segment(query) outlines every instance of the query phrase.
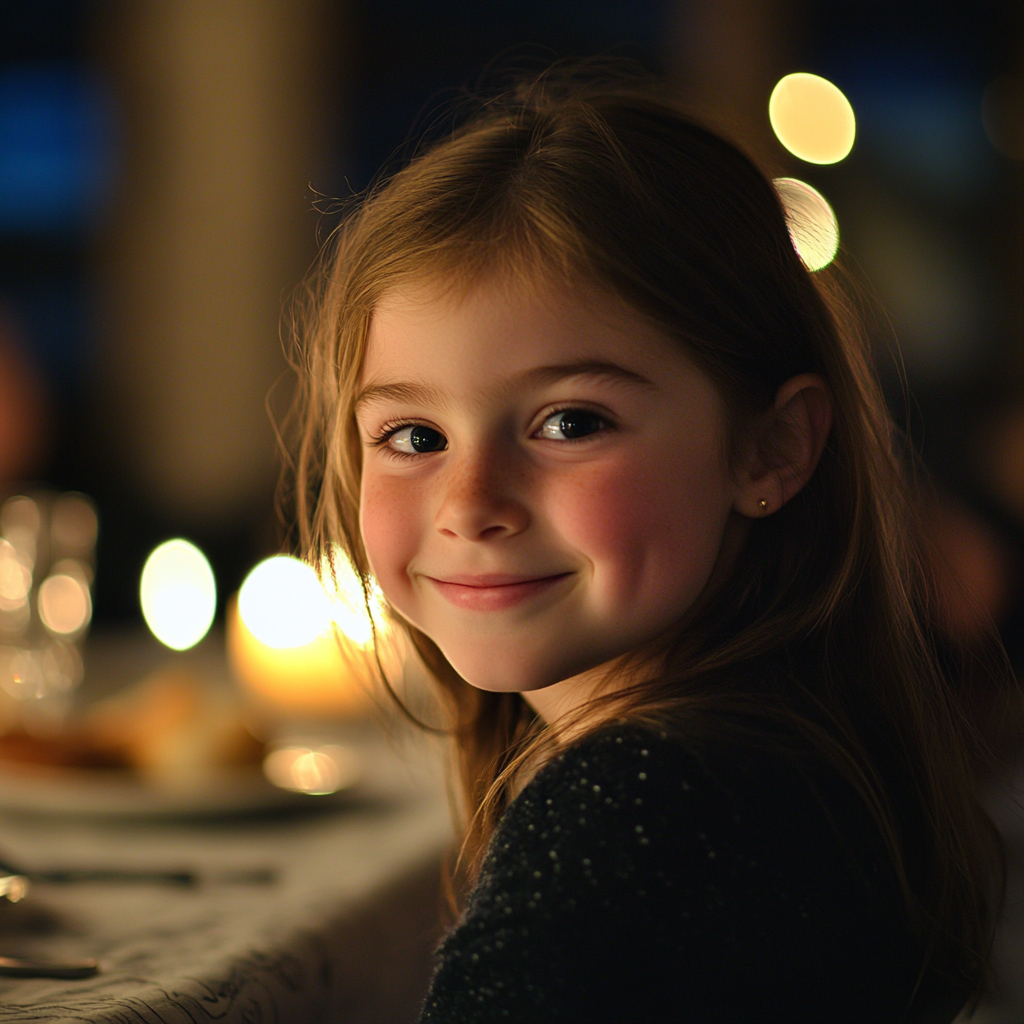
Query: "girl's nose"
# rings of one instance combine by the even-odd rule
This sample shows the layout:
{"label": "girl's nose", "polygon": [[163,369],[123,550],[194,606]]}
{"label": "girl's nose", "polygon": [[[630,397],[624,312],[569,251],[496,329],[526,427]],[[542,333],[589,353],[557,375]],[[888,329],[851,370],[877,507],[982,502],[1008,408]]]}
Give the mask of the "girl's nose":
{"label": "girl's nose", "polygon": [[440,483],[443,491],[435,522],[437,529],[447,535],[473,541],[490,540],[513,536],[525,530],[531,518],[522,493],[522,482],[513,464],[514,456],[510,453],[487,452],[465,453],[459,460],[453,460]]}

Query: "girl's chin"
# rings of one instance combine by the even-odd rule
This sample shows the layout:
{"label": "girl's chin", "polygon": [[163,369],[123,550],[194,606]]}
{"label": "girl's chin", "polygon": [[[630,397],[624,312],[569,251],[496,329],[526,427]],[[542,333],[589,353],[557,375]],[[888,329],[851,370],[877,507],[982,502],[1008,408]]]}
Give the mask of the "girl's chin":
{"label": "girl's chin", "polygon": [[474,682],[469,680],[470,684],[475,688],[486,692],[499,693],[520,693],[529,692],[531,688],[518,685],[514,683],[484,681],[486,682]]}
{"label": "girl's chin", "polygon": [[491,656],[480,659],[460,659],[447,654],[448,659],[460,676],[477,689],[499,693],[517,692],[524,693],[545,689],[576,676],[596,666],[588,660],[584,663],[539,665],[535,664],[514,665],[490,651]]}
{"label": "girl's chin", "polygon": [[456,669],[462,677],[474,687],[483,691],[499,693],[526,692],[545,688],[560,680],[537,679],[534,675],[527,675],[521,676],[504,674],[500,677],[495,677],[490,673],[476,673],[459,671],[457,664]]}
{"label": "girl's chin", "polygon": [[558,681],[550,672],[537,671],[537,666],[522,666],[510,665],[508,660],[496,655],[489,658],[460,658],[449,653],[442,648],[448,660],[463,679],[476,688],[484,691],[500,693],[511,692],[522,692],[544,688]]}

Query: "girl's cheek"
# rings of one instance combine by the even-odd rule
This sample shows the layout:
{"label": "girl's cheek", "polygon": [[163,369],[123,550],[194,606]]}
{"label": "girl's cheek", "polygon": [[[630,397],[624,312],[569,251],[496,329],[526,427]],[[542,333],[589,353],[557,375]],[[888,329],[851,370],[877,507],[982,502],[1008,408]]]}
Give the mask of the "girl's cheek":
{"label": "girl's cheek", "polygon": [[419,505],[415,489],[399,478],[373,474],[369,469],[364,472],[361,489],[360,526],[363,540],[374,574],[388,599],[401,610],[405,610],[411,594],[411,582],[405,569],[416,552],[419,536]]}
{"label": "girl's cheek", "polygon": [[583,468],[579,473],[553,481],[547,496],[551,519],[562,539],[591,562],[594,574],[594,598],[610,611],[624,602],[634,605],[652,601],[692,601],[707,580],[718,554],[729,502],[724,499],[720,470],[716,459],[678,460],[668,472],[664,460],[623,459]]}

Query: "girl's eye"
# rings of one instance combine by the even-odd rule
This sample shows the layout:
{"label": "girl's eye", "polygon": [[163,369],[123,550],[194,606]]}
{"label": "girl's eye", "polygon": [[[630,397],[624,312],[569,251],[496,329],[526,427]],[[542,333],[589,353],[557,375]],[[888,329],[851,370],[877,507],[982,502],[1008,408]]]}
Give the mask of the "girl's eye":
{"label": "girl's eye", "polygon": [[577,439],[599,432],[607,427],[607,422],[596,413],[583,409],[568,409],[553,414],[544,422],[539,432],[540,436],[546,439],[561,441]]}
{"label": "girl's eye", "polygon": [[447,439],[438,431],[424,425],[414,425],[399,429],[389,437],[388,443],[394,450],[407,454],[435,452],[445,450],[447,446]]}

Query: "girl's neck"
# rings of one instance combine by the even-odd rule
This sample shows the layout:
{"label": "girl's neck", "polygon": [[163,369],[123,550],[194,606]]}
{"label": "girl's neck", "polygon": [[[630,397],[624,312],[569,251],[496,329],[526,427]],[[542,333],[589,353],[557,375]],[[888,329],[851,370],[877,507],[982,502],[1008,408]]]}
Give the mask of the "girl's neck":
{"label": "girl's neck", "polygon": [[641,664],[636,657],[623,656],[542,689],[522,692],[522,696],[548,726],[567,727],[567,736],[576,735],[578,730],[586,728],[589,718],[584,709],[593,699],[613,694],[636,684],[650,666],[645,663]]}
{"label": "girl's neck", "polygon": [[522,697],[548,725],[553,725],[569,716],[573,715],[601,690],[600,683],[607,680],[608,674],[606,666],[601,666],[541,689],[523,692]]}

